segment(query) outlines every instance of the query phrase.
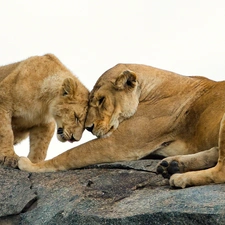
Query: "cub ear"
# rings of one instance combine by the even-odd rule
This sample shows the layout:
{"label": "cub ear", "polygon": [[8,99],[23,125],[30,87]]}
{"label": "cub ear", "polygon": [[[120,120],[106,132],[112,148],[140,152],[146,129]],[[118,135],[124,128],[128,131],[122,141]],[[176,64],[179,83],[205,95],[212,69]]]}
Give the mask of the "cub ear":
{"label": "cub ear", "polygon": [[123,70],[123,73],[119,75],[119,76],[116,80],[114,84],[116,89],[118,90],[122,90],[125,89],[130,90],[134,88],[137,84],[137,77],[135,73],[129,70],[125,70],[124,72]]}
{"label": "cub ear", "polygon": [[77,86],[76,82],[71,78],[67,78],[63,81],[62,88],[62,94],[63,96],[73,94],[75,93]]}

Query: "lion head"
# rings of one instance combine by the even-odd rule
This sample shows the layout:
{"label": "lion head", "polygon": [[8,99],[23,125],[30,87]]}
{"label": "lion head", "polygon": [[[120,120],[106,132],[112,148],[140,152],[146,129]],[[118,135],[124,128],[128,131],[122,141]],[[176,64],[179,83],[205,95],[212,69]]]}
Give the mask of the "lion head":
{"label": "lion head", "polygon": [[81,139],[82,134],[84,130],[84,125],[87,111],[88,99],[89,92],[79,81],[71,78],[66,78],[63,83],[57,97],[54,102],[52,109],[52,113],[57,125],[57,137],[59,141],[63,142],[67,141],[71,142],[78,141]]}
{"label": "lion head", "polygon": [[130,117],[136,112],[139,102],[139,91],[137,78],[135,73],[131,71],[126,69],[121,71],[120,65],[111,69],[105,72],[98,80],[90,94],[89,107],[85,125],[86,129],[91,132],[98,137],[106,137],[110,135],[115,130],[116,130],[121,122]]}

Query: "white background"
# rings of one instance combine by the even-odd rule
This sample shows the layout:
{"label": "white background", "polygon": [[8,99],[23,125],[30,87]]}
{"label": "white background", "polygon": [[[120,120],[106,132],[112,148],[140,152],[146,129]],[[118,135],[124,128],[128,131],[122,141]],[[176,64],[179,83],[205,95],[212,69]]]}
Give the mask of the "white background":
{"label": "white background", "polygon": [[[34,55],[42,55],[46,53],[53,53],[91,90],[98,77],[106,70],[118,63],[142,63],[186,75],[202,75],[215,80],[223,80],[225,76],[225,0],[118,0],[10,0],[0,0],[0,64],[3,65],[22,60]],[[55,136],[50,145],[47,158],[51,158],[66,150],[95,137],[85,131],[82,140],[77,143],[59,143]],[[15,147],[17,154],[27,156],[29,144],[27,139]]]}

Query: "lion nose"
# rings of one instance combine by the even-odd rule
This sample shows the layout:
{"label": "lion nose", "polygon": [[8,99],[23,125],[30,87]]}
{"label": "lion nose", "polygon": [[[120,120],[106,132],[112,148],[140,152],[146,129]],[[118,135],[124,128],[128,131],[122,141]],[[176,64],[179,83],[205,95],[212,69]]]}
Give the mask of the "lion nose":
{"label": "lion nose", "polygon": [[90,132],[92,132],[94,127],[94,123],[91,127],[86,127],[86,131],[87,130]]}

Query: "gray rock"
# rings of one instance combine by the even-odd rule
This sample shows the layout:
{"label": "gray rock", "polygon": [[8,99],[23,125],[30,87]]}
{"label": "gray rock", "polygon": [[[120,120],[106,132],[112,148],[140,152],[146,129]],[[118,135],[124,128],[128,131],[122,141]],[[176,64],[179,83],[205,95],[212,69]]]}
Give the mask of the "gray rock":
{"label": "gray rock", "polygon": [[27,225],[80,224],[89,224],[93,225],[98,224],[136,224],[220,224],[225,224],[225,185],[212,185],[182,189],[171,189],[168,184],[168,181],[155,174],[157,160],[143,160],[138,161],[108,164],[103,164],[84,168],[84,169],[53,173],[28,173],[13,169],[0,168],[0,180],[1,184],[0,201],[0,224],[12,225],[16,224]]}

